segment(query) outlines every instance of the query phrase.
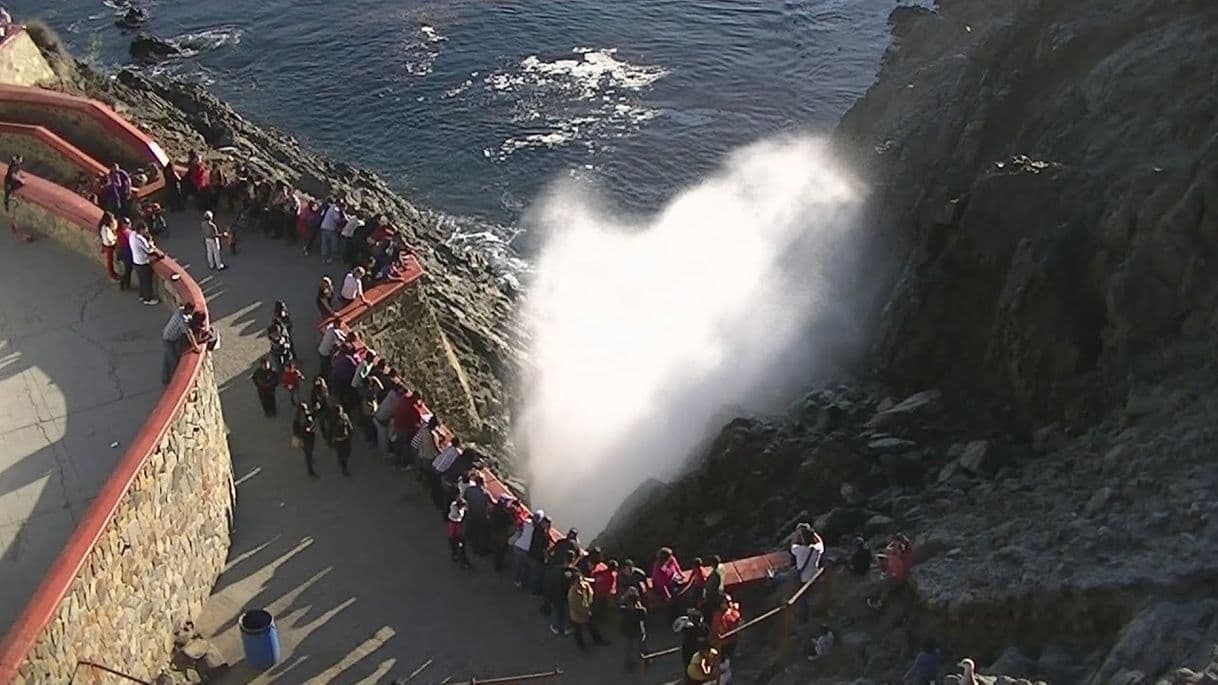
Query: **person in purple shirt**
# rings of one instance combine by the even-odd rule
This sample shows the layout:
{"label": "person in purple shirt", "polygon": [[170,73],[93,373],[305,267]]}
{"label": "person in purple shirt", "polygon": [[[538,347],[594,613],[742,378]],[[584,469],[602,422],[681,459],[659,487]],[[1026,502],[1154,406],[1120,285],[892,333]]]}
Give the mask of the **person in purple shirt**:
{"label": "person in purple shirt", "polygon": [[113,212],[117,215],[130,216],[130,206],[132,183],[130,175],[116,162],[112,166],[107,175],[107,195],[113,207]]}
{"label": "person in purple shirt", "polygon": [[331,372],[330,385],[331,389],[337,392],[344,408],[352,407],[358,398],[352,387],[352,381],[355,375],[358,363],[353,346],[349,344],[343,344],[335,358]]}

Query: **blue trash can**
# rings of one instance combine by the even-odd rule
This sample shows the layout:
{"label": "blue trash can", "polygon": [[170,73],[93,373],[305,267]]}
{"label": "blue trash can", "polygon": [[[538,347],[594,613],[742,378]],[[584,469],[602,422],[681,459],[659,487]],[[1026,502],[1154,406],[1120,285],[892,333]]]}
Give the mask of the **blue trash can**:
{"label": "blue trash can", "polygon": [[241,614],[239,621],[243,649],[246,662],[259,671],[264,671],[274,666],[280,660],[280,648],[277,628],[271,613],[262,609],[254,609]]}

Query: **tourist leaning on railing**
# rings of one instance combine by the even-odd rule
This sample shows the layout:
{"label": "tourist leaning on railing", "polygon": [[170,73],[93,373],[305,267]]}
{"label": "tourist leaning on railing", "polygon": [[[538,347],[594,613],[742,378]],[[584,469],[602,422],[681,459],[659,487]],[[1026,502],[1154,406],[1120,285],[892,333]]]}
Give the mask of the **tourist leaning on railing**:
{"label": "tourist leaning on railing", "polygon": [[200,346],[190,325],[192,317],[195,312],[195,306],[193,302],[188,301],[172,312],[162,331],[163,352],[161,376],[162,384],[168,384],[180,360],[182,353],[188,348],[193,351],[199,351]]}

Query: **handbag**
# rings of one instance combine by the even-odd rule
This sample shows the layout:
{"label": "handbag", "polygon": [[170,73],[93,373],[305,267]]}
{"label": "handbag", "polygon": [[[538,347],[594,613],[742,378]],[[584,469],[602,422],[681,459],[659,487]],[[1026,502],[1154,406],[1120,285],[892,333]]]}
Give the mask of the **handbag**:
{"label": "handbag", "polygon": [[300,437],[292,435],[290,439],[290,443],[291,447],[295,449],[299,449],[303,447],[303,443]]}

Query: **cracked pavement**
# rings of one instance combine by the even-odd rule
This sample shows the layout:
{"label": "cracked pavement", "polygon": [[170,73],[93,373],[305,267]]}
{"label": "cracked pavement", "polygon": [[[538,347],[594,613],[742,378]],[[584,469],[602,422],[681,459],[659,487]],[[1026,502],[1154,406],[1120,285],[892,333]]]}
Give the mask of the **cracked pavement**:
{"label": "cracked pavement", "polygon": [[24,606],[160,396],[160,331],[168,315],[165,307],[142,307],[133,293],[122,293],[105,279],[100,266],[46,238],[30,244],[20,244],[6,232],[0,234],[0,268],[6,283],[0,292],[0,629],[7,629]]}

